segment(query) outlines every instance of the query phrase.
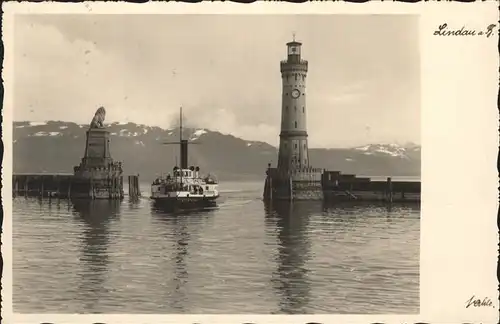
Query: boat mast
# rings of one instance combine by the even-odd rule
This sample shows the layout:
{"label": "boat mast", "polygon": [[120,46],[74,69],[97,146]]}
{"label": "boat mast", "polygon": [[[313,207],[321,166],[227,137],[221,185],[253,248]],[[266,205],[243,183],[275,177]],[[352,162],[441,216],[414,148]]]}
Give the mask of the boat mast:
{"label": "boat mast", "polygon": [[180,146],[181,162],[181,166],[180,171],[181,169],[180,176],[181,190],[183,190],[183,185],[182,178],[183,174],[182,163],[182,153],[183,155],[182,148],[182,112],[182,105],[180,108],[180,142],[179,140]]}
{"label": "boat mast", "polygon": [[180,140],[182,143],[182,127],[183,129],[182,124],[182,105],[180,108]]}

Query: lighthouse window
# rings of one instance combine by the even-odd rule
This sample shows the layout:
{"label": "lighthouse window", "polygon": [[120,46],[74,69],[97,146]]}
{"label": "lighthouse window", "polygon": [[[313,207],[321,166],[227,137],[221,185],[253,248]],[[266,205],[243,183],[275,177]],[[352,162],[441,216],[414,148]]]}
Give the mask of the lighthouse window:
{"label": "lighthouse window", "polygon": [[286,111],[288,111],[288,106],[285,107]]}
{"label": "lighthouse window", "polygon": [[297,81],[298,77],[297,76],[299,75],[295,74],[295,81]]}
{"label": "lighthouse window", "polygon": [[297,111],[297,107],[295,105],[294,110]]}
{"label": "lighthouse window", "polygon": [[304,144],[304,149],[306,149],[306,144]]}
{"label": "lighthouse window", "polygon": [[305,107],[304,106],[302,107],[303,113],[305,113]]}
{"label": "lighthouse window", "polygon": [[297,144],[294,145],[295,149],[297,149]]}
{"label": "lighthouse window", "polygon": [[295,121],[295,128],[297,128],[297,121]]}

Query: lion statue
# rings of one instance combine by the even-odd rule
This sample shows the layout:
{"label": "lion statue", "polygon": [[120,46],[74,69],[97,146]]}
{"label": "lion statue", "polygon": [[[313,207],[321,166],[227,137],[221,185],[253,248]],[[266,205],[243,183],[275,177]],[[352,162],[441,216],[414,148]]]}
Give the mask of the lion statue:
{"label": "lion statue", "polygon": [[103,128],[104,126],[103,122],[104,123],[106,112],[104,107],[100,107],[96,112],[90,124],[90,128]]}

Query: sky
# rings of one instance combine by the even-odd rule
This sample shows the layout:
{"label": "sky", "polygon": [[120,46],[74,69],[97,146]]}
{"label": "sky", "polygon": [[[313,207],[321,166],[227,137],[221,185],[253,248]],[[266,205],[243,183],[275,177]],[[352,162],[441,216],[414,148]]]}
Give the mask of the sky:
{"label": "sky", "polygon": [[187,126],[210,129],[250,140],[264,141],[276,145],[279,139],[281,107],[281,87],[280,60],[286,59],[286,44],[295,32],[297,41],[303,42],[302,57],[310,62],[306,88],[309,147],[348,147],[373,143],[420,143],[420,60],[418,17],[406,15],[115,15],[98,14],[18,15],[15,20],[14,41],[14,120],[19,121],[57,120],[89,123],[99,106],[106,107],[106,122],[130,122],[167,128],[177,122],[179,109],[182,105]]}

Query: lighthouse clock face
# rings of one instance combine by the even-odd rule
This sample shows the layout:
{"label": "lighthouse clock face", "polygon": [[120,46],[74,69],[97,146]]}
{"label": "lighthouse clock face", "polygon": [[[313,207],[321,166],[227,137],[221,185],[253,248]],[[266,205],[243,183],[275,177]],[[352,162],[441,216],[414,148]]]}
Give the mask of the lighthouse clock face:
{"label": "lighthouse clock face", "polygon": [[300,90],[296,89],[294,89],[291,93],[292,98],[296,99],[299,98],[300,94]]}

